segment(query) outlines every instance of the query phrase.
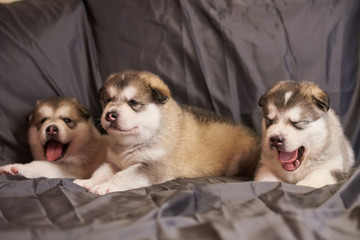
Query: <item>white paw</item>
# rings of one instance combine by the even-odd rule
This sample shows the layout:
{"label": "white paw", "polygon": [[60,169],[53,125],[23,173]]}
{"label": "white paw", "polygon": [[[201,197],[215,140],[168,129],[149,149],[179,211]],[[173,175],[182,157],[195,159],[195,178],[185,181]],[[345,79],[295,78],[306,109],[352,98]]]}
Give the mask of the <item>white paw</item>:
{"label": "white paw", "polygon": [[280,181],[273,173],[269,171],[266,168],[262,167],[264,168],[260,168],[260,169],[256,175],[254,180],[256,181],[267,182],[278,182]]}
{"label": "white paw", "polygon": [[308,186],[306,187],[320,188],[326,185],[327,185],[327,184],[320,181],[319,181],[303,180],[301,181],[300,181],[295,185]]}
{"label": "white paw", "polygon": [[98,195],[103,195],[112,192],[120,191],[122,190],[119,186],[115,184],[110,181],[95,186],[88,190],[91,192]]}
{"label": "white paw", "polygon": [[72,181],[76,184],[89,190],[90,189],[96,185],[97,185],[97,183],[91,179],[75,179],[77,180]]}
{"label": "white paw", "polygon": [[11,165],[7,165],[0,167],[0,174],[8,174],[15,175],[19,174],[21,175],[20,171],[21,165],[22,164],[9,164]]}
{"label": "white paw", "polygon": [[21,164],[9,164],[11,165],[7,165],[0,167],[0,174],[4,174],[19,175],[23,176],[27,178],[36,178],[42,176],[35,171],[27,165]]}

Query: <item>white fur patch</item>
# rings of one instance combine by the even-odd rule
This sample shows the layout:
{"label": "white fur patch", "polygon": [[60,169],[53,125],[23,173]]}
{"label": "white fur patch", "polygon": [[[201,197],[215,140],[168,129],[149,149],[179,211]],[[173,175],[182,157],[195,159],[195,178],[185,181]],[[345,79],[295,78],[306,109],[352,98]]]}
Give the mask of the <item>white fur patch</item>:
{"label": "white fur patch", "polygon": [[115,97],[116,93],[117,93],[117,89],[114,87],[110,86],[107,90],[108,93],[110,97]]}
{"label": "white fur patch", "polygon": [[52,108],[48,106],[43,106],[39,109],[39,113],[43,116],[49,117],[53,115],[54,113],[54,112],[53,108]]}
{"label": "white fur patch", "polygon": [[69,106],[62,106],[60,107],[56,110],[56,114],[59,116],[67,116],[69,115],[71,111],[71,107]]}
{"label": "white fur patch", "polygon": [[137,89],[135,87],[131,86],[130,86],[126,88],[125,88],[123,92],[122,91],[124,98],[125,96],[125,99],[129,100],[134,98],[135,97],[137,93]]}
{"label": "white fur patch", "polygon": [[101,164],[93,174],[90,179],[77,179],[73,182],[87,189],[89,189],[95,186],[103,183],[109,180],[114,174],[114,170],[110,164],[106,162],[102,164]]}
{"label": "white fur patch", "polygon": [[125,191],[131,189],[150,186],[152,184],[149,178],[147,177],[146,172],[139,170],[141,168],[141,164],[136,164],[116,173],[110,180],[103,183],[95,186],[88,190],[94,193],[99,195],[103,195],[107,193],[118,191]]}
{"label": "white fur patch", "polygon": [[[71,175],[62,170],[59,166],[53,163],[44,161],[33,161],[27,164],[13,164],[0,167],[0,173],[4,173],[17,174],[24,176],[28,178],[36,178],[40,177],[55,178],[66,178],[71,177],[69,178],[75,177]],[[16,173],[13,172],[15,171]]]}
{"label": "white fur patch", "polygon": [[300,121],[301,117],[302,109],[298,106],[296,106],[290,109],[286,112],[286,116],[285,117],[289,119],[293,122],[297,122]]}
{"label": "white fur patch", "polygon": [[156,131],[160,126],[161,118],[161,113],[159,109],[156,105],[151,103],[147,107],[146,111],[144,111],[138,114],[138,124],[140,128],[141,132],[141,138],[143,139],[147,139],[151,138]]}
{"label": "white fur patch", "polygon": [[294,93],[291,91],[289,91],[285,93],[284,97],[285,101],[285,106],[292,95]]}
{"label": "white fur patch", "polygon": [[276,106],[274,104],[270,103],[268,106],[268,110],[269,112],[267,116],[268,119],[274,119],[277,114],[278,111],[277,110]]}
{"label": "white fur patch", "polygon": [[155,147],[151,148],[144,152],[144,155],[146,155],[146,159],[149,159],[150,161],[159,159],[163,157],[166,153],[165,149],[164,149],[161,147]]}
{"label": "white fur patch", "polygon": [[280,181],[271,171],[266,165],[262,165],[258,170],[258,171],[255,177],[255,181],[259,181],[274,182]]}

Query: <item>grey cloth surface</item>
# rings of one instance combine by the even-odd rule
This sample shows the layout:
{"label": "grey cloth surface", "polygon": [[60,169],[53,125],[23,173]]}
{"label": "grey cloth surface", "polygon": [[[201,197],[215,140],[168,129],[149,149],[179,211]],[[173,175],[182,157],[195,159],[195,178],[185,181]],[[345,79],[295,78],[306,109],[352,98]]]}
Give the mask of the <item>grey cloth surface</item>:
{"label": "grey cloth surface", "polygon": [[360,174],[359,170],[348,182],[316,189],[281,183],[266,183],[246,181],[242,179],[217,177],[192,179],[180,179],[142,189],[111,193],[103,196],[97,196],[72,183],[71,179],[49,179],[41,178],[32,180],[11,176],[0,176],[0,239],[145,239],[358,239],[360,235],[359,225],[360,221],[359,213],[360,201],[359,194]]}

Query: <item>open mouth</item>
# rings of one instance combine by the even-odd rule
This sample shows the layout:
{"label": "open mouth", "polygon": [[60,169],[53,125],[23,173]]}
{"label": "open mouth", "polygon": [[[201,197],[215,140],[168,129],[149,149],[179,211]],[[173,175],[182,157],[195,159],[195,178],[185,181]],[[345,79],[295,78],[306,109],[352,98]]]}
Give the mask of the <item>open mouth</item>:
{"label": "open mouth", "polygon": [[278,159],[282,165],[283,169],[287,171],[293,171],[295,170],[301,165],[303,153],[304,153],[305,149],[302,145],[301,147],[292,152],[288,152],[278,151]]}
{"label": "open mouth", "polygon": [[45,144],[44,149],[45,155],[47,160],[51,162],[59,160],[63,158],[66,152],[67,148],[69,144],[63,144],[60,142],[56,140],[50,140]]}

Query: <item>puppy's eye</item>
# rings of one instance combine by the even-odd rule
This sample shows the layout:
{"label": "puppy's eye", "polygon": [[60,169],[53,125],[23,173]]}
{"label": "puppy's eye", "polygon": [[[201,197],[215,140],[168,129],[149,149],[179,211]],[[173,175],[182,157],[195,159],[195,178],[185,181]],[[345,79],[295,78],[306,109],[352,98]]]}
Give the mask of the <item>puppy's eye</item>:
{"label": "puppy's eye", "polygon": [[105,105],[106,104],[110,102],[114,101],[114,98],[108,98],[104,100]]}
{"label": "puppy's eye", "polygon": [[40,125],[44,123],[47,119],[48,118],[44,118],[42,119],[41,119],[39,123]]}
{"label": "puppy's eye", "polygon": [[38,127],[39,130],[47,119],[48,120],[47,118],[46,118],[42,118],[38,123],[37,127]]}
{"label": "puppy's eye", "polygon": [[131,107],[135,107],[139,105],[139,103],[135,100],[131,99],[133,100],[129,100],[128,103]]}
{"label": "puppy's eye", "polygon": [[63,121],[66,123],[71,123],[73,121],[69,118],[63,118]]}
{"label": "puppy's eye", "polygon": [[267,128],[271,125],[272,125],[274,120],[273,119],[265,118],[265,124]]}
{"label": "puppy's eye", "polygon": [[48,118],[42,118],[39,122],[38,127],[40,128],[47,119]]}
{"label": "puppy's eye", "polygon": [[291,125],[297,129],[300,130],[304,129],[307,123],[306,121],[290,121]]}

